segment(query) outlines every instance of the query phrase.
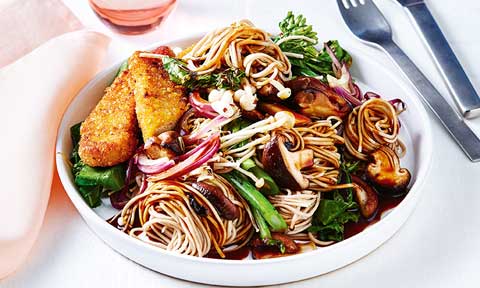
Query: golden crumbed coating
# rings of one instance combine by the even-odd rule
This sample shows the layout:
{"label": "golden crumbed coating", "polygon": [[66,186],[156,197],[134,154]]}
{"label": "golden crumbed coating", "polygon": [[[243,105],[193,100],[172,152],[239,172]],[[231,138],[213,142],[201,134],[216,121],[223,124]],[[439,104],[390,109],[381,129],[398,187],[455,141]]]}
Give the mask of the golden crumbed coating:
{"label": "golden crumbed coating", "polygon": [[137,141],[138,128],[135,111],[135,101],[129,79],[131,74],[125,70],[120,76],[115,79],[111,86],[106,89],[105,94],[87,118],[83,123],[80,130],[81,138],[79,145],[79,155],[86,164],[93,167],[106,167],[115,165],[129,160],[135,152],[138,140]]}
{"label": "golden crumbed coating", "polygon": [[184,87],[176,84],[170,80],[168,73],[164,69],[160,59],[146,58],[138,56],[141,52],[137,50],[129,59],[129,71],[131,72],[136,106],[136,112],[138,123],[145,141],[152,136],[156,136],[165,131],[172,130],[185,111],[187,104],[186,91]]}

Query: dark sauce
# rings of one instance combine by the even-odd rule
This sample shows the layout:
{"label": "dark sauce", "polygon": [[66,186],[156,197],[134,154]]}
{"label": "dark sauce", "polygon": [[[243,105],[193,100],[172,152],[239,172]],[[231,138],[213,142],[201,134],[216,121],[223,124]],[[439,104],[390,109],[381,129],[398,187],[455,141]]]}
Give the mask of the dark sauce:
{"label": "dark sauce", "polygon": [[372,219],[366,219],[361,217],[357,223],[351,222],[346,223],[344,227],[344,239],[349,238],[361,232],[369,226],[379,221],[384,213],[394,208],[404,199],[406,195],[403,195],[395,197],[379,195],[378,209],[375,215]]}
{"label": "dark sauce", "polygon": [[252,248],[252,258],[255,259],[265,259],[281,257],[291,255],[286,253],[282,254],[277,247],[273,246],[261,245],[262,246],[257,246]]}
{"label": "dark sauce", "polygon": [[252,252],[252,258],[256,260],[265,259],[275,258],[289,256],[293,255],[298,254],[316,249],[315,245],[313,243],[310,242],[306,243],[296,243],[299,249],[294,253],[288,253],[286,252],[282,254],[278,248],[279,247],[263,245],[258,246],[254,246],[251,248]]}
{"label": "dark sauce", "polygon": [[118,220],[121,215],[122,214],[118,213],[116,214],[110,218],[106,220],[109,224],[116,228],[121,230],[120,226],[118,224]]}
{"label": "dark sauce", "polygon": [[234,251],[226,252],[224,253],[226,258],[222,258],[215,250],[211,250],[205,257],[209,258],[218,259],[238,260],[242,260],[246,258],[247,258],[250,253],[250,247],[248,246],[244,246]]}
{"label": "dark sauce", "polygon": [[140,217],[135,217],[133,225],[128,229],[125,229],[125,227],[121,226],[118,224],[118,220],[121,216],[121,213],[118,213],[106,220],[109,224],[119,230],[123,231],[128,234],[130,230],[131,227],[137,227],[141,226],[141,224],[139,218]]}

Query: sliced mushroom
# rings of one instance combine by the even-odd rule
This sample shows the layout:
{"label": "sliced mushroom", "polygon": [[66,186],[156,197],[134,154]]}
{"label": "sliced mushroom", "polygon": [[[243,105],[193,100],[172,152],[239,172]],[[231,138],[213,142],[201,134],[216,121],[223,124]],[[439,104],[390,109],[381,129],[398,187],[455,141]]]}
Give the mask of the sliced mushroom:
{"label": "sliced mushroom", "polygon": [[394,194],[404,193],[411,179],[411,175],[407,168],[400,168],[400,162],[398,157],[393,150],[386,146],[382,146],[370,155],[372,162],[367,167],[366,175],[368,179],[379,191]]}
{"label": "sliced mushroom", "polygon": [[150,159],[158,159],[164,157],[171,159],[179,155],[183,154],[184,150],[184,145],[183,141],[178,132],[174,131],[166,131],[155,137],[148,139],[145,145],[146,152]]}
{"label": "sliced mushroom", "polygon": [[265,117],[261,112],[256,109],[255,109],[251,111],[242,110],[241,115],[245,118],[252,121],[259,121],[264,119]]}
{"label": "sliced mushroom", "polygon": [[375,216],[378,208],[378,196],[372,187],[367,184],[367,183],[357,176],[351,175],[353,187],[354,196],[357,203],[359,205],[362,216],[366,218],[366,219],[370,219]]}
{"label": "sliced mushroom", "polygon": [[[273,102],[277,102],[282,100],[277,96],[278,91],[279,92],[277,88],[275,88],[272,84],[268,83],[269,84],[264,85],[261,89],[257,90],[257,94],[261,100],[266,101]],[[275,79],[278,80],[280,79]]]}
{"label": "sliced mushroom", "polygon": [[[250,244],[252,248],[252,257],[255,259],[266,259],[284,256],[288,254],[294,254],[300,251],[299,247],[292,238],[285,234],[281,233],[271,233],[271,239],[261,239],[258,237],[254,237]],[[284,249],[282,252],[282,248]]]}
{"label": "sliced mushroom", "polygon": [[352,109],[346,100],[327,85],[315,78],[302,76],[287,82],[284,84],[291,89],[294,96],[294,101],[299,107],[300,113],[311,117],[325,118],[333,115],[342,118],[344,118]]}
{"label": "sliced mushroom", "polygon": [[285,248],[285,252],[290,254],[299,252],[299,248],[294,241],[294,240],[287,235],[282,233],[272,233],[272,239],[279,241],[280,241],[284,244]]}
{"label": "sliced mushroom", "polygon": [[265,169],[277,183],[280,187],[293,189],[294,190],[299,190],[308,188],[309,180],[302,175],[301,169],[312,166],[313,164],[313,150],[309,149],[300,150],[300,151],[291,152],[287,149],[285,136],[279,135],[275,135],[265,146],[262,155],[262,163]]}
{"label": "sliced mushroom", "polygon": [[196,182],[192,183],[192,187],[199,191],[206,198],[210,201],[210,203],[214,206],[221,216],[227,220],[232,220],[237,219],[240,215],[239,209],[235,205],[230,199],[226,197],[221,189],[213,185],[208,184],[203,182]]}
{"label": "sliced mushroom", "polygon": [[294,115],[295,119],[295,125],[298,126],[306,125],[312,122],[310,118],[301,114],[295,112],[289,108],[280,104],[274,103],[259,102],[257,106],[259,110],[260,110],[271,115],[275,115],[277,112],[286,111],[290,112]]}

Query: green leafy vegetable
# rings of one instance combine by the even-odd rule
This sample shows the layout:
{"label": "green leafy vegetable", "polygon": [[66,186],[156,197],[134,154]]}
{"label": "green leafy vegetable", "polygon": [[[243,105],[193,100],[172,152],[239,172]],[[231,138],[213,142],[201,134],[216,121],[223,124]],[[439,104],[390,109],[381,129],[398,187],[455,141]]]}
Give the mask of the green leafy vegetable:
{"label": "green leafy vegetable", "polygon": [[[333,192],[333,196],[332,199],[322,199],[318,207],[313,216],[312,225],[308,230],[309,232],[316,233],[319,239],[325,241],[341,241],[344,237],[344,225],[349,222],[357,222],[360,216],[357,203],[353,200],[353,190],[350,188],[345,190],[347,196],[343,196],[338,190]],[[350,173],[352,170],[348,168],[356,169],[358,164],[354,164],[353,166],[346,167],[342,164],[342,169],[345,176],[345,183],[351,183]]]}
{"label": "green leafy vegetable", "polygon": [[80,139],[80,128],[82,123],[81,122],[72,126],[70,129],[70,134],[72,142],[73,147],[72,152],[70,158],[71,163],[75,164],[81,160],[78,154],[79,143]]}
{"label": "green leafy vegetable", "polygon": [[91,167],[85,164],[76,175],[75,179],[75,183],[79,186],[100,186],[104,189],[113,192],[120,190],[124,185],[125,172],[125,168],[121,165],[117,165],[112,167],[102,168],[98,167]]}
{"label": "green leafy vegetable", "polygon": [[116,77],[117,77],[124,71],[128,69],[128,59],[123,62],[122,63],[119,68],[117,72]]}
{"label": "green leafy vegetable", "polygon": [[[246,170],[252,173],[258,178],[263,178],[265,185],[259,190],[265,195],[276,195],[280,194],[280,190],[278,186],[274,181],[272,177],[265,171],[261,168],[257,166],[255,162],[250,157],[241,163],[241,167]],[[241,117],[227,124],[225,128],[232,133],[237,132],[248,126],[253,123]],[[233,149],[241,147],[247,144],[252,140],[246,139],[241,142],[234,145],[229,149]]]}
{"label": "green leafy vegetable", "polygon": [[221,175],[226,179],[232,184],[237,191],[248,203],[253,209],[258,209],[261,215],[265,220],[268,224],[272,231],[284,231],[287,229],[287,225],[285,221],[275,208],[269,201],[266,197],[261,194],[243,175],[238,172],[234,170],[228,173]]}
{"label": "green leafy vegetable", "polygon": [[[307,24],[304,15],[295,16],[290,10],[284,20],[279,23],[281,34],[273,39],[275,43],[279,43],[281,50],[286,53],[292,65],[293,75],[297,76],[301,75],[314,77],[315,76],[324,76],[328,74],[333,75],[332,64],[332,60],[324,48],[319,51],[314,47],[318,44],[317,33],[313,31],[312,26]],[[339,45],[338,41],[328,41],[327,44],[334,53],[340,62],[345,62],[349,67],[351,64],[351,56]]]}
{"label": "green leafy vegetable", "polygon": [[199,75],[196,73],[189,70],[186,64],[180,60],[166,56],[162,57],[162,59],[164,68],[168,73],[171,80],[177,84],[183,85],[189,89],[215,87],[219,89],[228,89],[239,90],[241,81],[245,76],[245,73],[239,69],[231,68],[222,71],[218,73],[211,73]]}
{"label": "green leafy vegetable", "polygon": [[268,173],[258,166],[256,164],[250,157],[243,162],[241,163],[241,167],[246,170],[252,173],[258,178],[263,178],[264,182],[264,183],[263,187],[259,189],[263,194],[268,196],[272,195],[276,195],[280,194],[280,190],[278,186],[273,179]]}
{"label": "green leafy vegetable", "polygon": [[258,209],[254,208],[252,208],[252,213],[255,221],[259,229],[259,235],[261,240],[271,239],[271,234],[267,223],[263,217]]}
{"label": "green leafy vegetable", "polygon": [[78,188],[78,190],[89,206],[93,208],[101,205],[101,198],[105,193],[118,191],[124,187],[125,172],[126,173],[124,165],[120,164],[112,167],[102,168],[96,168],[86,165],[81,159],[78,154],[78,150],[80,138],[80,131],[81,123],[78,123],[70,128],[72,142],[73,148],[70,156],[70,160],[73,166],[72,169],[72,173],[74,177],[74,181]]}
{"label": "green leafy vegetable", "polygon": [[309,232],[315,232],[319,238],[324,241],[330,241],[328,240],[339,241],[343,240],[344,228],[344,224],[351,221],[357,223],[359,216],[356,203],[352,201],[345,201],[337,190],[333,200],[329,199],[322,199],[313,217],[312,223],[313,225],[309,228]]}

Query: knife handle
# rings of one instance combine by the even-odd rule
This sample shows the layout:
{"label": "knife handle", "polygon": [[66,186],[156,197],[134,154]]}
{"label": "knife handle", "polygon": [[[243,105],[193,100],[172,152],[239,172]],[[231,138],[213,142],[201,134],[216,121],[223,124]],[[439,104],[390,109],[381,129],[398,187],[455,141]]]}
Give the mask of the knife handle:
{"label": "knife handle", "polygon": [[462,114],[465,118],[474,118],[480,116],[480,98],[455,55],[448,42],[429,10],[423,1],[404,6],[419,33],[425,45],[432,56],[436,65],[448,87],[451,94]]}
{"label": "knife handle", "polygon": [[475,162],[480,160],[480,140],[472,130],[467,125],[464,121],[448,103],[438,91],[405,53],[401,49],[397,44],[392,41],[383,42],[381,46],[394,61],[404,74],[408,80],[412,83],[418,93],[438,118],[471,160]]}

